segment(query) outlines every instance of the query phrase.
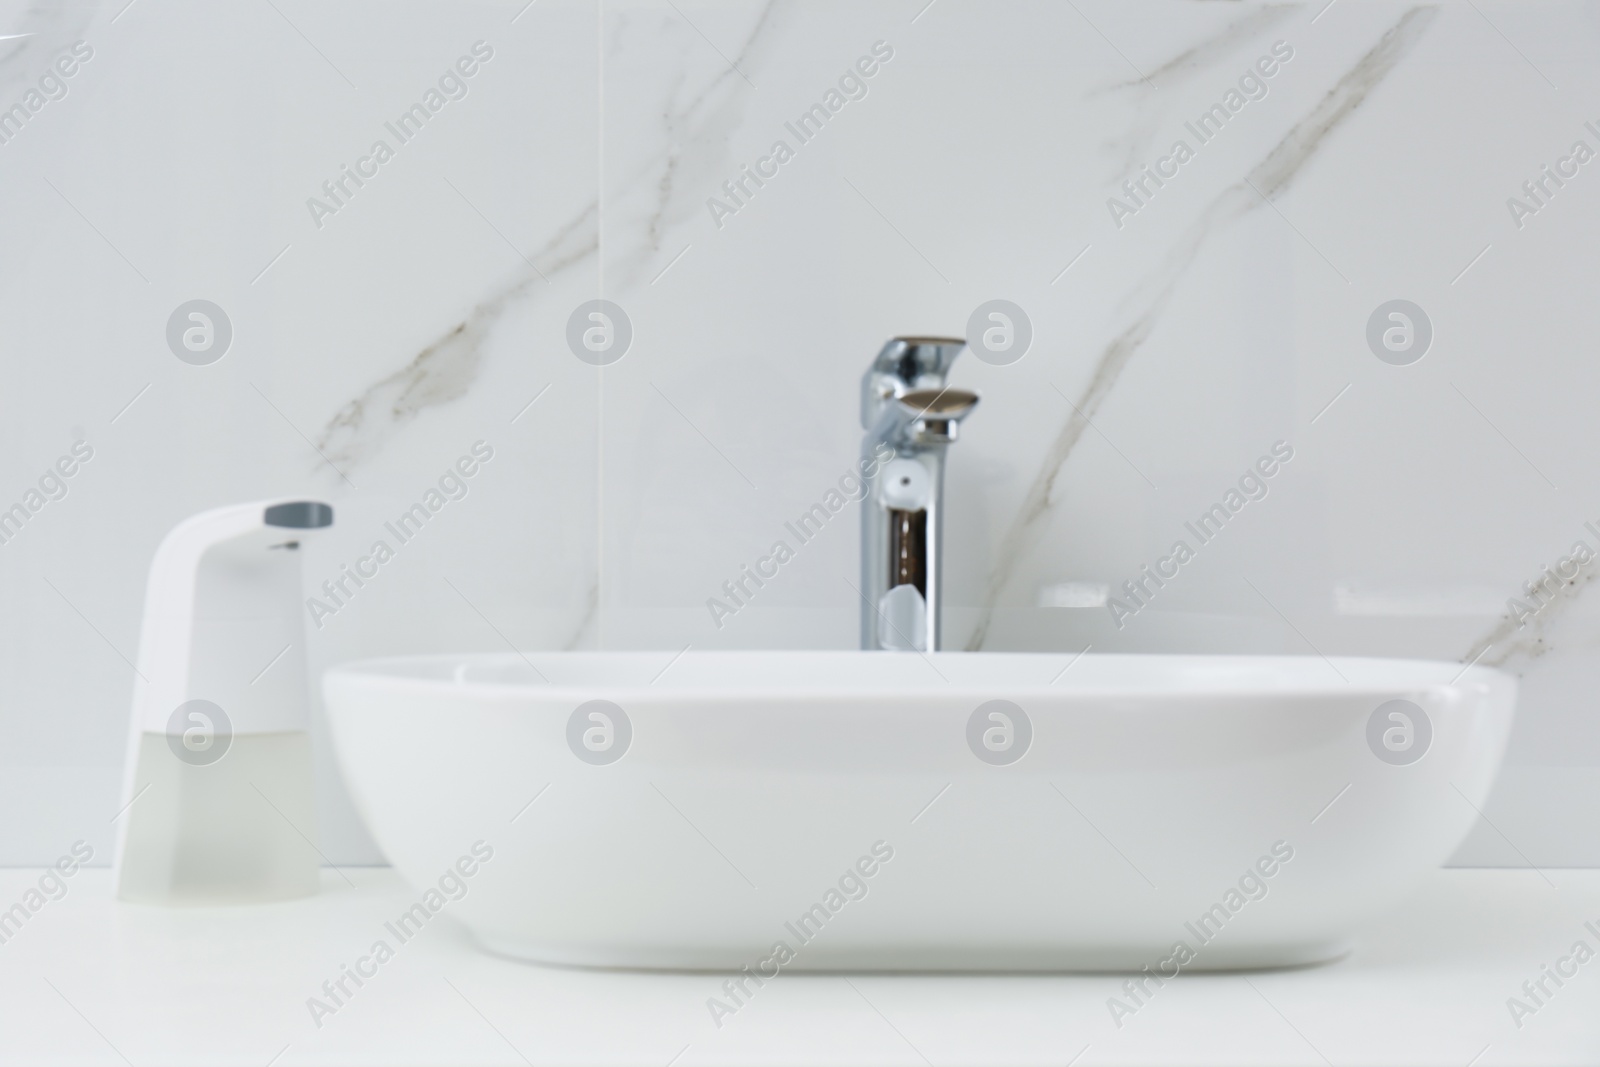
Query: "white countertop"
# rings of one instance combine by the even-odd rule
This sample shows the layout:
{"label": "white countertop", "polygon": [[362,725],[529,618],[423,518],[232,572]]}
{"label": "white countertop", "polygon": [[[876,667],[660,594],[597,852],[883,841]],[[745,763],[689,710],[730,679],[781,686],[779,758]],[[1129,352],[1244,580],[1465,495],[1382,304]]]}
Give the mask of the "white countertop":
{"label": "white countertop", "polygon": [[[80,870],[61,899],[46,902],[0,949],[0,1063],[116,1065],[515,1064],[850,1064],[1387,1064],[1491,1065],[1600,1063],[1600,956],[1582,966],[1517,1028],[1506,1001],[1581,940],[1600,953],[1600,892],[1600,871],[1449,870],[1436,872],[1418,897],[1367,934],[1355,952],[1340,963],[1297,970],[1225,975],[1183,974],[1117,1027],[1107,1006],[1124,976],[931,976],[783,974],[717,1028],[705,1004],[720,993],[721,975],[592,972],[546,968],[493,957],[476,949],[457,925],[432,924],[402,946],[332,1015],[315,1024],[306,1001],[386,934],[382,925],[411,902],[403,882],[384,868],[326,872],[322,896],[254,908],[170,910],[117,904],[109,898],[109,871]],[[2,870],[0,909],[9,908],[37,883],[37,871]]]}

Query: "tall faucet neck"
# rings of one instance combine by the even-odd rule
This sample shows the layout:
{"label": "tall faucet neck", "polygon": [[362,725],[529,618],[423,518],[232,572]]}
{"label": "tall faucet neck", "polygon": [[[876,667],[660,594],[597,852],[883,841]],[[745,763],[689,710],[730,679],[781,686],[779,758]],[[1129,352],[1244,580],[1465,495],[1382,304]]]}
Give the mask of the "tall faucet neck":
{"label": "tall faucet neck", "polygon": [[[886,344],[863,377],[861,418],[866,434],[863,454],[875,458],[862,507],[862,594],[861,641],[863,649],[938,650],[941,636],[943,483],[946,447],[956,439],[959,424],[979,401],[975,393],[946,386],[946,375],[965,343],[960,339],[902,336]],[[887,462],[878,454],[885,443],[893,449]]]}

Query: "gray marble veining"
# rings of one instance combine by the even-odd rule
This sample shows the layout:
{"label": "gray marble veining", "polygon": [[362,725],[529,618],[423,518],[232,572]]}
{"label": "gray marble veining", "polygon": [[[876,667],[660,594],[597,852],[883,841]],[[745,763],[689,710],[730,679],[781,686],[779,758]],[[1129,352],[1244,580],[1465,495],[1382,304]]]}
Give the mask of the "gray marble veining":
{"label": "gray marble veining", "polygon": [[[627,175],[617,186],[617,196],[648,183],[654,187],[654,208],[635,246],[621,251],[601,248],[606,202],[598,196],[558,230],[503,287],[478,303],[461,321],[426,345],[401,368],[377,381],[340,407],[318,434],[317,449],[341,472],[361,463],[382,448],[395,431],[428,409],[456,400],[469,392],[482,370],[483,342],[506,311],[532,295],[536,287],[603,251],[617,287],[633,285],[661,252],[664,233],[700,208],[699,202],[682,192],[678,179],[688,149],[694,151],[700,169],[708,170],[725,156],[727,136],[741,118],[747,66],[759,62],[758,47],[773,22],[780,0],[767,0],[730,65],[685,102],[670,100],[663,109],[665,145],[661,153]],[[675,97],[684,80],[680,78],[668,95]]]}
{"label": "gray marble veining", "polygon": [[[1208,37],[1183,50],[1157,67],[1135,78],[1112,85],[1108,91],[1134,90],[1144,96],[1171,93],[1203,73],[1211,72],[1238,49],[1280,25],[1302,8],[1291,4],[1269,4],[1251,10],[1230,21]],[[1151,147],[1163,114],[1156,108],[1141,105],[1132,119],[1132,128],[1127,134],[1116,177],[1132,172]]]}
{"label": "gray marble veining", "polygon": [[427,409],[464,397],[478,377],[482,363],[482,342],[502,315],[536,286],[573,267],[595,252],[598,243],[594,225],[596,206],[592,201],[579,215],[555,234],[508,284],[479,303],[452,328],[430,342],[402,368],[382,378],[340,408],[319,433],[315,446],[330,464],[342,472],[358,464],[380,449],[393,433]]}
{"label": "gray marble veining", "polygon": [[78,39],[89,39],[98,5],[86,3],[61,3],[38,0],[0,23],[0,37],[10,38],[0,42],[0,107],[9,107],[20,93],[32,87],[38,77],[49,69],[50,64],[59,52]]}
{"label": "gray marble veining", "polygon": [[1558,587],[1557,593],[1528,618],[1520,619],[1509,611],[1490,629],[1471,646],[1462,661],[1466,663],[1481,663],[1488,666],[1504,667],[1516,661],[1527,662],[1541,658],[1555,648],[1549,635],[1556,625],[1566,617],[1600,572],[1589,571]]}
{"label": "gray marble veining", "polygon": [[1041,538],[1055,505],[1052,494],[1057,479],[1090,421],[1110,394],[1126,366],[1152,332],[1171,296],[1189,271],[1209,236],[1286,189],[1316,152],[1417,44],[1438,12],[1432,5],[1410,8],[1242,180],[1220,192],[1172,247],[1157,271],[1138,288],[1135,302],[1139,309],[1128,326],[1106,343],[1075,409],[1050,444],[1016,514],[1001,540],[980,607],[979,617],[965,648],[976,651],[984,646],[999,598],[1015,575],[1018,566]]}

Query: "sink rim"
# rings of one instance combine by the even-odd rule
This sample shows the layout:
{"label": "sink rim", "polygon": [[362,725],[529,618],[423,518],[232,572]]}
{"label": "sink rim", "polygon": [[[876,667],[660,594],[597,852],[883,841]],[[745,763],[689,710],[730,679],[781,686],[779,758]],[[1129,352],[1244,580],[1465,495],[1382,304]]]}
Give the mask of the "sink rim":
{"label": "sink rim", "polygon": [[[848,650],[615,650],[431,653],[366,658],[339,663],[324,671],[324,684],[371,686],[411,694],[583,700],[602,695],[652,700],[861,700],[944,697],[1212,699],[1228,696],[1265,699],[1393,696],[1409,692],[1518,688],[1518,679],[1507,671],[1486,665],[1402,657],[1141,653],[955,652],[932,653]],[[539,681],[536,677],[505,679],[465,676],[474,668],[562,672],[561,667],[622,667],[618,677]],[[747,673],[764,659],[769,666],[808,667],[815,673],[782,681]],[[857,671],[867,663],[884,665],[878,678],[828,676],[830,662]],[[957,677],[972,667],[1013,668],[1037,676]],[[684,679],[683,666],[720,670],[721,677]],[[1126,674],[1130,667],[1154,672],[1139,678]]]}

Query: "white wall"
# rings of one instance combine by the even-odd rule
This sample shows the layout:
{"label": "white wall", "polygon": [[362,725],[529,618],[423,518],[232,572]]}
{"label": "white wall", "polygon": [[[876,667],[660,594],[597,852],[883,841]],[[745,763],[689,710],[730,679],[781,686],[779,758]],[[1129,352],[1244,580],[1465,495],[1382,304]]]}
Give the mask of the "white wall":
{"label": "white wall", "polygon": [[[1600,150],[1595,9],[1590,5],[1060,3],[574,3],[222,3],[113,0],[104,5],[1,8],[0,55],[0,108],[22,100],[57,55],[81,39],[94,54],[0,151],[0,506],[10,506],[80,437],[95,456],[0,552],[0,864],[44,864],[81,836],[109,857],[147,563],[164,531],[197,509],[279,493],[330,499],[338,524],[304,553],[311,587],[357,556],[475,440],[491,442],[495,460],[345,608],[307,635],[312,667],[386,652],[584,647],[849,647],[856,637],[854,518],[840,519],[719,631],[704,602],[824,492],[856,455],[856,382],[881,341],[897,333],[961,333],[980,302],[1005,297],[1026,309],[1035,338],[1025,359],[1001,368],[964,356],[953,379],[985,396],[951,459],[950,624],[960,645],[989,618],[983,647],[1230,650],[1483,659],[1522,675],[1525,696],[1502,783],[1457,863],[1600,865],[1600,722],[1589,697],[1600,677],[1600,612],[1583,579],[1525,630],[1497,631],[1506,601],[1600,522],[1592,399],[1600,390],[1591,263],[1600,224],[1600,166],[1588,165],[1519,228],[1505,201],[1581,139]],[[1270,488],[1120,633],[1102,609],[1036,609],[1039,587],[1066,580],[1118,583],[1156,556],[1278,439],[1296,451]],[[636,336],[624,360],[600,371],[575,359],[563,336],[572,309],[600,294],[626,308]],[[209,367],[180,363],[164,340],[172,309],[197,297],[223,306],[235,330],[227,356]],[[1419,303],[1435,329],[1428,355],[1410,367],[1381,363],[1364,339],[1369,315],[1395,297]],[[322,748],[320,837],[335,863],[379,861]],[[404,146],[383,129],[480,40],[494,57]],[[1280,40],[1294,55],[1204,147],[1184,128]],[[894,54],[810,144],[784,129],[881,40]],[[1181,136],[1197,154],[1119,229],[1106,199]],[[782,137],[797,153],[736,215],[716,221],[706,199]],[[314,222],[306,200],[383,136],[397,152],[337,214]]]}

